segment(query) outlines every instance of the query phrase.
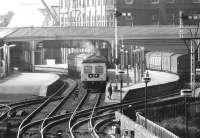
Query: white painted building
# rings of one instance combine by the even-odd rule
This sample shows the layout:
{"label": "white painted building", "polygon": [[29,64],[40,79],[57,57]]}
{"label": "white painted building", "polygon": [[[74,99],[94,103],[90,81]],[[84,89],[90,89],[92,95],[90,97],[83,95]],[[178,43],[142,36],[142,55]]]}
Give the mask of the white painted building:
{"label": "white painted building", "polygon": [[60,9],[60,25],[63,26],[109,26],[114,25],[113,14],[114,10],[115,0],[61,0],[59,1]]}

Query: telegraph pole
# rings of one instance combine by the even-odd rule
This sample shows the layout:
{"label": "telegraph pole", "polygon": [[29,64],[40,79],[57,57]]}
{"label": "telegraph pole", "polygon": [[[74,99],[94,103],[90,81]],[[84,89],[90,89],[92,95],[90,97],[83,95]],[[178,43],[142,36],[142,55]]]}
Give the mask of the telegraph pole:
{"label": "telegraph pole", "polygon": [[191,58],[190,56],[191,60],[191,66],[190,64],[191,68],[191,71],[190,69],[191,73],[190,75],[191,79],[191,83],[190,81],[191,85],[191,89],[193,93],[194,98],[195,96],[195,82],[196,74],[195,59],[195,51],[193,43],[193,41],[191,38],[190,43],[191,43],[190,46],[190,52]]}
{"label": "telegraph pole", "polygon": [[[116,71],[115,69],[116,73],[118,72],[118,66],[117,64],[118,60],[117,62],[118,58],[118,49],[117,44],[118,46],[118,40],[117,35],[118,37],[117,32],[117,15],[115,15],[115,19],[114,24],[115,32],[114,30],[115,34],[115,67]],[[115,14],[117,14],[117,10],[115,6]]]}
{"label": "telegraph pole", "polygon": [[[196,65],[195,58],[195,53],[199,47],[200,44],[196,41],[199,39],[197,35],[198,35],[199,23],[196,28],[193,29],[195,29],[193,33],[191,28],[188,29],[190,33],[191,37],[192,38],[188,38],[184,39],[184,34],[183,29],[184,29],[183,25],[184,27],[184,23],[183,21],[185,20],[190,21],[190,20],[194,21],[195,20],[199,20],[200,18],[199,16],[193,16],[195,15],[188,16],[190,15],[184,15],[182,11],[179,12],[180,16],[180,24],[179,37],[184,40],[185,43],[190,53],[190,83],[192,92],[192,96],[196,97],[195,92],[195,82],[196,74],[196,70],[195,63]],[[189,40],[190,44],[190,46],[187,45],[186,40]],[[190,23],[189,26],[190,28]]]}

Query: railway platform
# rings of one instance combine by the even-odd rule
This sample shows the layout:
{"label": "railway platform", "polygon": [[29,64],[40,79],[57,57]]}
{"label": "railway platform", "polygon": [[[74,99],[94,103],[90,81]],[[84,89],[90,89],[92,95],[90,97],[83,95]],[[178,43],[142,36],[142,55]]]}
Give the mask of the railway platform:
{"label": "railway platform", "polygon": [[[127,80],[124,80],[123,83],[123,87],[121,92],[120,87],[120,83],[111,82],[108,83],[106,87],[105,96],[105,102],[108,103],[119,103],[121,98],[123,99],[127,93],[131,90],[137,89],[140,88],[145,87],[145,83],[141,81],[134,83],[134,72],[131,70],[129,70],[129,85],[127,84]],[[148,71],[150,76],[151,80],[148,84],[148,86],[158,85],[167,83],[177,81],[179,78],[179,76],[174,74],[164,72],[154,71]],[[109,98],[108,88],[110,84],[111,83],[113,92],[111,98]],[[114,70],[109,70],[112,72],[114,72]],[[124,75],[126,76],[126,70]],[[116,88],[117,85],[117,90]]]}
{"label": "railway platform", "polygon": [[55,74],[45,73],[28,73],[16,72],[18,73],[14,73],[9,76],[5,78],[0,80],[0,100],[15,101],[24,99],[29,98],[40,96],[46,96],[47,92],[47,88],[55,82],[60,78],[59,76]]}

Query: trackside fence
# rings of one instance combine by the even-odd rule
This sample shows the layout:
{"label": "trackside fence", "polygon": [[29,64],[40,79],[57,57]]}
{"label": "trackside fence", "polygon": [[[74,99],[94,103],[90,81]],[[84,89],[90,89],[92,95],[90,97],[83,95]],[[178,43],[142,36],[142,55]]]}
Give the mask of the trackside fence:
{"label": "trackside fence", "polygon": [[[147,119],[146,118],[147,124],[147,130],[154,134],[154,135],[159,137],[162,138],[181,138],[175,135],[175,134],[164,128],[151,121]],[[145,117],[144,117],[137,112],[136,115],[136,122],[144,127],[145,127]]]}

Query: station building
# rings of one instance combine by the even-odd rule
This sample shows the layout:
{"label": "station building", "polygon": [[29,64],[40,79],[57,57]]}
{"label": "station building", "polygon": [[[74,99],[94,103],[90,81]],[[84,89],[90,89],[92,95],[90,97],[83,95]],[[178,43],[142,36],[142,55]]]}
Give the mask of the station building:
{"label": "station building", "polygon": [[[128,16],[122,16],[118,18],[118,25],[123,26],[129,26],[134,25],[132,26],[139,25],[179,25],[179,12],[181,11],[186,15],[192,15],[197,17],[195,18],[199,18],[200,14],[200,0],[117,0],[116,6],[119,11],[123,13],[129,13]],[[198,24],[198,22],[189,22],[185,24]]]}

